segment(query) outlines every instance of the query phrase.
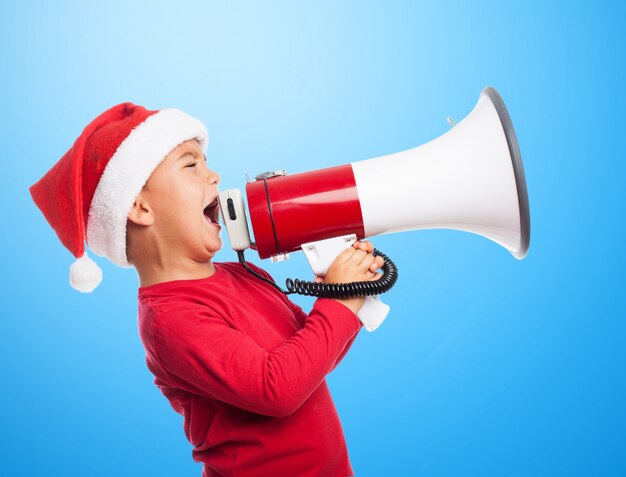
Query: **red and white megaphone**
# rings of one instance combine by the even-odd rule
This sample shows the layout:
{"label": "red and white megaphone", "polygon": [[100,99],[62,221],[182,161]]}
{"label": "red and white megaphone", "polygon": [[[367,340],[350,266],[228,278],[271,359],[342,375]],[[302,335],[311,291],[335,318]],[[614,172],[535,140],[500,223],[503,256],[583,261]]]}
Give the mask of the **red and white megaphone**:
{"label": "red and white megaphone", "polygon": [[[289,175],[282,171],[263,173],[245,187],[255,242],[250,237],[243,200],[238,189],[220,192],[221,211],[233,250],[242,251],[250,247],[256,249],[261,259],[270,258],[276,261],[286,258],[288,253],[303,250],[316,275],[324,275],[328,267],[341,250],[359,239],[403,231],[443,228],[459,230],[481,235],[503,246],[518,259],[525,258],[530,242],[530,218],[525,176],[518,144],[508,112],[498,92],[489,86],[483,90],[476,105],[469,115],[443,135],[421,146],[397,153],[334,167]],[[370,331],[376,328],[386,316],[389,307],[372,298],[358,315]]]}

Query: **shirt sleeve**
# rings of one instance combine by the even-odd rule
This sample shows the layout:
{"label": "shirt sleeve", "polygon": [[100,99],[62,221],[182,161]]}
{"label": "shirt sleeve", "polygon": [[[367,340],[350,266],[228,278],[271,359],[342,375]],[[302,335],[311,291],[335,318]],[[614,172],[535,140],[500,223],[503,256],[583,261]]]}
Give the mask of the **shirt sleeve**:
{"label": "shirt sleeve", "polygon": [[[308,315],[304,312],[300,306],[290,300],[285,295],[285,300],[293,311],[295,317],[301,328],[304,327]],[[348,342],[342,352],[339,356],[334,364],[332,370],[338,365],[349,350],[358,334],[357,332]],[[263,269],[253,264],[249,263],[249,265],[258,273],[270,280],[275,281],[269,273]]]}
{"label": "shirt sleeve", "polygon": [[[302,308],[295,303],[289,300],[289,305],[293,311],[295,317],[302,328],[306,322],[307,315],[302,309]],[[335,362],[331,370],[332,371],[341,361],[349,350],[357,336],[358,332],[346,343],[346,345],[344,349]],[[360,326],[361,328],[361,324],[359,321]]]}
{"label": "shirt sleeve", "polygon": [[294,412],[317,388],[347,350],[346,346],[353,341],[361,326],[357,317],[348,308],[334,300],[318,299],[301,329],[271,352],[265,350],[244,333],[232,327],[219,316],[214,316],[211,311],[203,308],[172,310],[155,322],[154,327],[155,352],[162,368],[168,374],[173,386],[257,413],[272,416],[285,416]]}

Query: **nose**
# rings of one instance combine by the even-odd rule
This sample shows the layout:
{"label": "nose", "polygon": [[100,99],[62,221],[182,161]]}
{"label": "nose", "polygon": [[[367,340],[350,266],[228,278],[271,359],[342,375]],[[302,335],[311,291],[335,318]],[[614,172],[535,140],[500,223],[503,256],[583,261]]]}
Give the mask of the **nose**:
{"label": "nose", "polygon": [[206,170],[207,172],[207,181],[212,185],[217,185],[220,181],[220,177],[218,173],[207,168]]}

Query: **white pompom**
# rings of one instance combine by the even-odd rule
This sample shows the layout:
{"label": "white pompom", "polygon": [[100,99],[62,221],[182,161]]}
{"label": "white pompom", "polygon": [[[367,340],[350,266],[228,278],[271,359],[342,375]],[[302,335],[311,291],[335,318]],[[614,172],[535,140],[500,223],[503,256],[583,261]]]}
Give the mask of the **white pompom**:
{"label": "white pompom", "polygon": [[90,293],[102,282],[102,272],[96,263],[85,254],[74,262],[70,267],[70,285],[77,290],[84,293]]}

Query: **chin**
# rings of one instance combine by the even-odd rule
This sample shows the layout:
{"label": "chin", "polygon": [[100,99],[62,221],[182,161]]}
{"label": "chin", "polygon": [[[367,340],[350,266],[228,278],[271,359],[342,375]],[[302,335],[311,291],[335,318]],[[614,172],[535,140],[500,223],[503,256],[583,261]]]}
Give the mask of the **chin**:
{"label": "chin", "polygon": [[216,255],[223,247],[223,244],[220,240],[219,244],[214,245],[209,247],[206,249],[212,257]]}

